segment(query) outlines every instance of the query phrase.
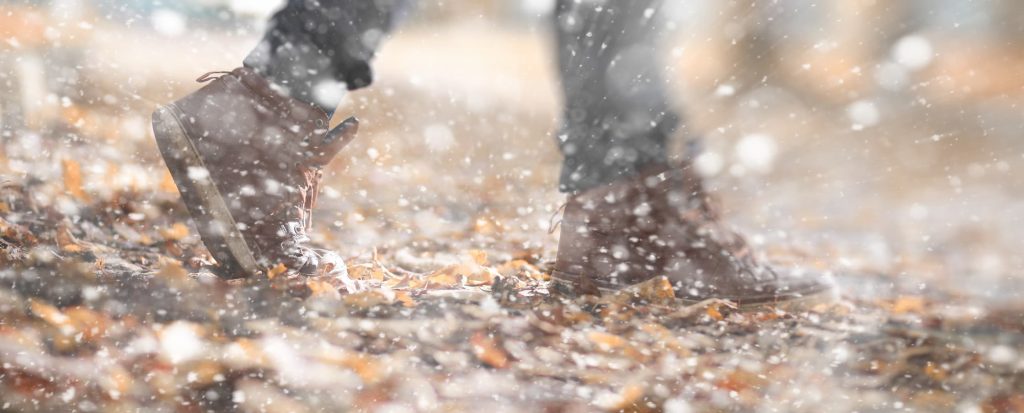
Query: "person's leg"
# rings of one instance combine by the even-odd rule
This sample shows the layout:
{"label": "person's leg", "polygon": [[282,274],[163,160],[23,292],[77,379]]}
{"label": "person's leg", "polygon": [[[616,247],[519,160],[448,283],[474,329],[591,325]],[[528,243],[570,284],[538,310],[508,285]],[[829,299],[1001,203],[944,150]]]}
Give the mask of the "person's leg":
{"label": "person's leg", "polygon": [[284,8],[273,16],[263,39],[245,59],[244,64],[266,78],[283,92],[294,98],[315,104],[329,114],[333,112],[346,89],[352,90],[368,86],[372,81],[371,61],[383,37],[391,28],[400,12],[406,8],[407,0],[289,0]]}
{"label": "person's leg", "polygon": [[558,0],[557,9],[558,54],[565,100],[565,118],[558,142],[565,157],[560,187],[570,194],[563,217],[558,252],[552,274],[557,291],[565,287],[572,293],[599,294],[665,276],[677,297],[694,302],[712,298],[727,299],[743,305],[762,305],[782,302],[799,303],[829,295],[831,287],[814,279],[797,276],[780,276],[780,272],[758,261],[745,241],[722,224],[703,189],[701,179],[687,163],[669,164],[668,140],[680,123],[679,117],[669,106],[665,81],[661,78],[656,45],[659,24],[654,18],[663,0],[608,0],[599,3],[585,0]]}
{"label": "person's leg", "polygon": [[634,175],[655,166],[667,164],[667,140],[675,131],[680,121],[679,116],[670,106],[658,56],[657,43],[660,24],[655,17],[663,0],[614,0],[601,2],[570,0],[558,0],[555,13],[558,48],[557,54],[565,102],[562,128],[558,136],[558,144],[565,158],[559,188],[565,192],[578,192]]}

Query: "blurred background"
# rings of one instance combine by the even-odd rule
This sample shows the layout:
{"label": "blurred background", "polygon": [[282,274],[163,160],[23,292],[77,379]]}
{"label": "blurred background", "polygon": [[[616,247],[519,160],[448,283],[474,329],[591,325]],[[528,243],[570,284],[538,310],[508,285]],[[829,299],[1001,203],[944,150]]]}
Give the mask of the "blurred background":
{"label": "blurred background", "polygon": [[[679,141],[701,138],[705,151],[696,164],[723,198],[731,221],[744,230],[776,260],[798,260],[830,270],[879,280],[848,283],[854,293],[885,294],[896,289],[941,290],[989,305],[1019,300],[1024,258],[1019,254],[1024,184],[1024,2],[1013,0],[848,0],[840,2],[725,0],[669,1],[658,22],[667,26],[664,59],[673,93],[688,120]],[[375,85],[347,95],[338,113],[363,120],[361,136],[330,168],[328,187],[318,214],[318,241],[350,257],[366,257],[375,248],[433,250],[437,255],[471,246],[502,256],[533,255],[550,261],[556,240],[549,220],[564,198],[555,190],[559,159],[553,140],[559,109],[550,23],[553,0],[449,0],[421,2],[378,53]],[[0,9],[0,181],[28,186],[36,200],[73,216],[83,200],[95,202],[129,191],[148,197],[173,196],[175,192],[152,140],[148,117],[155,107],[199,88],[193,80],[207,71],[234,69],[260,37],[267,16],[282,4],[273,0],[77,0],[3,1]],[[82,193],[67,190],[68,170],[80,170]]]}

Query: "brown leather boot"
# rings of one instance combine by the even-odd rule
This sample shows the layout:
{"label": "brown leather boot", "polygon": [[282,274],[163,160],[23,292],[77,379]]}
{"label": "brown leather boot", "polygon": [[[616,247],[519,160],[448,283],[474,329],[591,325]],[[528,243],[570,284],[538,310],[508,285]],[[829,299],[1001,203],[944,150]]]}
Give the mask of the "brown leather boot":
{"label": "brown leather boot", "polygon": [[666,276],[673,286],[677,297],[687,302],[697,302],[712,298],[728,299],[744,307],[831,296],[832,287],[820,279],[793,273],[782,276],[779,271],[759,262],[742,237],[724,227],[702,186],[700,178],[687,168],[662,166],[643,174],[572,196],[565,209],[557,258],[553,275],[555,281],[577,293],[600,295],[660,276]]}
{"label": "brown leather boot", "polygon": [[159,109],[153,115],[154,132],[160,150],[205,244],[223,269],[222,276],[229,278],[244,277],[281,264],[306,275],[322,271],[322,256],[307,246],[312,209],[318,193],[322,167],[354,137],[359,123],[351,117],[333,130],[328,130],[328,116],[320,109],[274,91],[269,83],[246,67],[229,72],[203,75],[198,82],[212,81],[198,91]]}

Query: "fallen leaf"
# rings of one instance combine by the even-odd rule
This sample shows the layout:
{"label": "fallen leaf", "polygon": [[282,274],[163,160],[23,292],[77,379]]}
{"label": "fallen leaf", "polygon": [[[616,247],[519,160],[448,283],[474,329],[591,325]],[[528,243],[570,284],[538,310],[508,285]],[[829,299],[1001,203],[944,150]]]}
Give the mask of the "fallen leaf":
{"label": "fallen leaf", "polygon": [[928,361],[925,366],[924,371],[927,376],[936,381],[941,382],[945,380],[948,376],[946,369],[933,363],[934,362]]}
{"label": "fallen leaf", "polygon": [[706,308],[706,314],[713,319],[719,321],[723,321],[724,317],[719,310],[719,305],[711,305]]}
{"label": "fallen leaf", "polygon": [[483,266],[483,265],[487,265],[488,261],[486,252],[481,250],[469,250],[468,254],[476,264]]}
{"label": "fallen leaf", "polygon": [[169,171],[165,169],[163,176],[159,185],[159,189],[165,192],[176,194],[179,192],[172,176]]}
{"label": "fallen leaf", "polygon": [[328,363],[344,367],[349,369],[356,373],[366,383],[373,383],[378,381],[382,376],[381,368],[373,359],[363,354],[355,354],[334,348],[329,352],[325,351],[318,354],[316,359]]}
{"label": "fallen leaf", "polygon": [[79,253],[84,251],[85,247],[79,243],[72,233],[70,227],[66,222],[62,222],[58,227],[56,234],[56,239],[58,247],[64,252],[73,253]]}
{"label": "fallen leaf", "polygon": [[755,374],[743,369],[736,369],[727,374],[715,383],[716,387],[731,391],[741,392],[750,389],[760,389],[769,384],[767,380]]}
{"label": "fallen leaf", "polygon": [[92,341],[103,338],[109,325],[109,320],[106,316],[102,314],[83,307],[74,307],[66,310],[64,313],[67,318],[70,325],[74,327],[74,331],[82,333],[83,340]]}
{"label": "fallen leaf", "polygon": [[509,357],[505,350],[499,347],[495,340],[483,332],[477,332],[472,337],[470,341],[474,355],[484,364],[494,368],[501,369],[506,368],[509,363]]}
{"label": "fallen leaf", "polygon": [[923,297],[915,296],[900,296],[888,306],[890,311],[894,314],[923,313],[925,309],[925,301]]}
{"label": "fallen leaf", "polygon": [[484,266],[474,262],[465,262],[457,264],[449,265],[428,275],[426,280],[430,286],[446,288],[453,288],[465,286],[477,286],[492,285],[495,278],[499,275],[497,271],[490,267]]}
{"label": "fallen leaf", "polygon": [[624,347],[626,344],[626,340],[619,336],[601,331],[592,331],[587,334],[587,338],[596,345],[603,351],[607,351]]}
{"label": "fallen leaf", "polygon": [[67,192],[80,201],[84,202],[88,202],[89,198],[84,190],[80,164],[76,160],[66,159],[62,161],[62,169],[65,188]]}
{"label": "fallen leaf", "polygon": [[29,245],[34,245],[37,241],[36,237],[27,229],[20,225],[12,223],[0,216],[0,235],[13,241]]}
{"label": "fallen leaf", "polygon": [[674,289],[667,277],[661,276],[630,287],[631,291],[635,292],[638,297],[646,301],[656,304],[669,304],[675,300],[675,296]]}
{"label": "fallen leaf", "polygon": [[446,288],[454,288],[463,286],[462,278],[460,277],[458,265],[453,265],[440,270],[427,276],[425,280],[428,286]]}
{"label": "fallen leaf", "polygon": [[267,275],[268,279],[272,280],[276,277],[286,272],[287,268],[283,263],[279,263],[279,264],[267,271]]}
{"label": "fallen leaf", "polygon": [[381,281],[385,281],[386,277],[386,273],[378,266],[371,263],[365,263],[361,264],[355,264],[347,266],[347,270],[350,278],[354,280]]}
{"label": "fallen leaf", "polygon": [[184,269],[180,261],[169,259],[164,259],[161,267],[156,275],[162,278],[176,280],[182,280],[187,279],[189,274],[188,271]]}
{"label": "fallen leaf", "polygon": [[319,279],[311,278],[306,281],[306,285],[312,293],[312,297],[323,297],[335,299],[340,299],[341,296],[336,287],[329,282]]}
{"label": "fallen leaf", "polygon": [[174,223],[171,227],[162,229],[160,231],[160,235],[165,239],[171,241],[179,241],[185,238],[189,235],[189,230],[187,226],[181,223]]}
{"label": "fallen leaf", "polygon": [[50,325],[57,327],[62,327],[69,326],[70,319],[56,307],[36,299],[31,299],[29,304],[32,313]]}
{"label": "fallen leaf", "polygon": [[409,308],[416,307],[417,303],[413,297],[409,293],[405,291],[395,291],[395,300],[401,303],[404,307]]}
{"label": "fallen leaf", "polygon": [[392,303],[395,298],[395,292],[388,290],[376,290],[365,291],[353,294],[344,295],[343,300],[346,305],[353,306],[362,309],[367,309],[382,305],[387,305]]}

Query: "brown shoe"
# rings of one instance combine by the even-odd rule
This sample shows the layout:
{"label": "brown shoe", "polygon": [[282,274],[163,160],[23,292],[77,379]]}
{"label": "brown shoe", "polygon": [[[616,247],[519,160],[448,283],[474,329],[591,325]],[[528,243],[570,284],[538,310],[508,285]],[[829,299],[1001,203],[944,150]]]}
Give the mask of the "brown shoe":
{"label": "brown shoe", "polygon": [[579,293],[599,295],[603,292],[618,290],[659,276],[666,276],[673,286],[677,296],[687,302],[696,302],[712,298],[727,299],[745,307],[830,296],[833,287],[822,280],[794,273],[783,276],[776,270],[758,261],[743,238],[723,226],[698,177],[686,168],[661,167],[647,173],[582,193],[571,198],[566,206],[553,278],[559,283]]}
{"label": "brown shoe", "polygon": [[212,81],[200,90],[157,110],[153,115],[154,132],[160,150],[205,244],[223,269],[222,275],[227,278],[244,277],[281,264],[308,275],[322,270],[319,254],[307,246],[312,209],[318,193],[322,167],[354,137],[359,123],[351,117],[333,130],[328,130],[328,117],[323,111],[311,105],[279,94],[262,78],[247,68],[240,68],[216,78],[208,74],[200,78],[200,82]]}

